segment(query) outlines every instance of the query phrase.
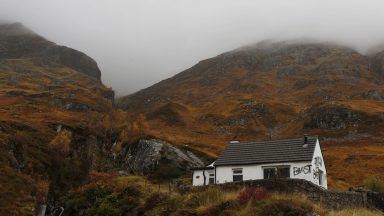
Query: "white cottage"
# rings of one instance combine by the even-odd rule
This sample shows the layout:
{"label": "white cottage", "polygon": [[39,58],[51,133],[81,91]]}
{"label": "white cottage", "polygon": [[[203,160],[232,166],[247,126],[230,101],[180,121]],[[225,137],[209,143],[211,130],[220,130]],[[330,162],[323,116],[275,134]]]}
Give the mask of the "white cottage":
{"label": "white cottage", "polygon": [[193,168],[193,185],[196,186],[212,184],[220,184],[230,182],[264,179],[287,178],[303,179],[311,182],[327,190],[327,181],[326,170],[322,153],[319,141],[317,137],[311,137],[305,136],[301,138],[250,142],[230,142],[215,162],[206,167]]}

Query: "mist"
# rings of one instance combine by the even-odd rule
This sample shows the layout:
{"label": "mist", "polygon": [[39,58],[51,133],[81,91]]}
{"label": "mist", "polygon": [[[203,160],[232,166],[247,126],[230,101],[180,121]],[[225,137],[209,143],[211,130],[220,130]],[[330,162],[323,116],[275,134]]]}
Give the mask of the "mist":
{"label": "mist", "polygon": [[351,0],[262,0],[258,1],[254,0],[64,0],[0,0],[0,21],[5,22],[20,22],[37,33],[52,41],[84,52],[96,60],[102,72],[102,82],[116,90],[118,96],[129,94],[158,82],[194,65],[199,61],[239,47],[266,39],[283,40],[301,38],[312,38],[317,40],[337,42],[354,48],[362,52],[384,43],[384,2],[380,0],[363,1]]}

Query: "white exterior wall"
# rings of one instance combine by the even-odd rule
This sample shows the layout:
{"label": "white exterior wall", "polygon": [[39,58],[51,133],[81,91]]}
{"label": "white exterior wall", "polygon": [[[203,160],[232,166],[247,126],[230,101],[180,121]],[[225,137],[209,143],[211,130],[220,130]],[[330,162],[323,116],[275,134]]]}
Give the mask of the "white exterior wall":
{"label": "white exterior wall", "polygon": [[[199,186],[204,185],[204,183],[203,170],[194,170],[193,172],[192,181],[192,185],[195,186]],[[195,177],[198,176],[199,176],[199,178]]]}
{"label": "white exterior wall", "polygon": [[[324,161],[318,140],[317,140],[313,157],[311,162],[302,162],[280,163],[276,163],[257,165],[250,165],[228,166],[222,166],[216,167],[216,184],[220,184],[234,181],[233,180],[233,169],[242,168],[243,172],[243,180],[256,180],[264,178],[264,172],[262,168],[272,166],[290,166],[290,178],[299,179],[303,179],[309,181],[326,189],[327,189],[327,178],[325,166]],[[319,169],[323,172],[323,185],[319,185],[319,178],[317,175]],[[315,161],[322,161],[318,163]],[[319,157],[321,159],[315,159]]]}
{"label": "white exterior wall", "polygon": [[[208,185],[209,183],[209,176],[210,174],[214,174],[214,170],[213,169],[211,170],[195,170],[193,171],[192,180],[192,185],[195,186],[200,186],[204,185],[204,174],[205,176],[205,185]],[[199,178],[196,177],[199,176]]]}
{"label": "white exterior wall", "polygon": [[[324,160],[319,142],[318,140],[317,140],[315,149],[311,165],[312,165],[312,173],[311,171],[312,177],[312,182],[326,189],[327,189],[327,174]],[[321,185],[319,185],[319,178],[316,174],[318,170],[321,170],[323,173],[323,184]],[[315,163],[320,160],[322,162]]]}
{"label": "white exterior wall", "polygon": [[232,182],[233,178],[233,171],[231,170],[238,168],[242,168],[243,172],[243,180],[254,180],[263,179],[264,177],[264,172],[263,168],[265,167],[282,166],[289,166],[290,168],[290,177],[293,178],[304,179],[309,181],[313,181],[310,175],[305,175],[304,173],[300,173],[296,175],[294,175],[293,171],[293,167],[303,167],[307,165],[311,165],[310,161],[306,163],[304,162],[293,162],[291,163],[276,163],[257,165],[230,166],[222,166],[216,167],[216,183],[219,184],[223,183]]}

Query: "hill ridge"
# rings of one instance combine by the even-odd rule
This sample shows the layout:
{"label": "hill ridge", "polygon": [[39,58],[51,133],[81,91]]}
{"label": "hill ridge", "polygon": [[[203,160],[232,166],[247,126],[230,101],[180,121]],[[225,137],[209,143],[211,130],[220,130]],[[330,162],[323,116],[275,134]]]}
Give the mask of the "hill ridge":
{"label": "hill ridge", "polygon": [[5,59],[28,58],[39,64],[48,65],[48,66],[63,65],[101,81],[101,72],[97,64],[93,59],[82,52],[76,50],[65,46],[61,46],[54,43],[37,34],[20,23],[14,23],[10,24],[0,24],[0,60]]}

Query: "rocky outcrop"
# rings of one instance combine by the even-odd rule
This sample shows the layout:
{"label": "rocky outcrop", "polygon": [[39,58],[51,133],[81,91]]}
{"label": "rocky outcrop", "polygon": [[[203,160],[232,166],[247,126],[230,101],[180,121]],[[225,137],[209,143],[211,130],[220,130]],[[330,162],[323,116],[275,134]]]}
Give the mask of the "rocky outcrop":
{"label": "rocky outcrop", "polygon": [[370,61],[371,69],[377,74],[382,77],[384,77],[384,51],[382,51],[370,57]]}
{"label": "rocky outcrop", "polygon": [[339,106],[322,106],[320,107],[316,107],[312,108],[309,112],[310,113],[310,117],[305,123],[304,127],[307,128],[330,129],[345,129],[349,126],[357,126],[362,120],[362,113],[356,112],[352,110],[345,107]]}
{"label": "rocky outcrop", "polygon": [[372,100],[380,101],[384,101],[384,92],[382,92],[375,90],[369,90],[371,91],[363,92],[361,95],[362,98]]}
{"label": "rocky outcrop", "polygon": [[337,130],[351,128],[358,128],[361,126],[376,125],[382,122],[382,117],[373,115],[369,115],[363,112],[354,110],[352,108],[339,105],[316,105],[309,110],[308,111],[308,117],[304,124],[304,129],[324,129]]}
{"label": "rocky outcrop", "polygon": [[188,150],[184,150],[176,147],[169,143],[165,141],[157,139],[142,139],[137,142],[132,144],[127,145],[122,152],[120,158],[123,167],[124,167],[130,172],[138,174],[142,174],[147,175],[153,173],[164,159],[171,161],[177,167],[183,170],[185,170],[191,167],[201,166],[205,165],[203,163],[195,154]]}
{"label": "rocky outcrop", "polygon": [[59,46],[55,45],[45,48],[41,53],[40,57],[43,63],[53,63],[53,62],[57,64],[66,66],[71,68],[79,72],[86,74],[99,80],[101,79],[101,72],[97,64],[93,59],[81,52],[64,46]]}

